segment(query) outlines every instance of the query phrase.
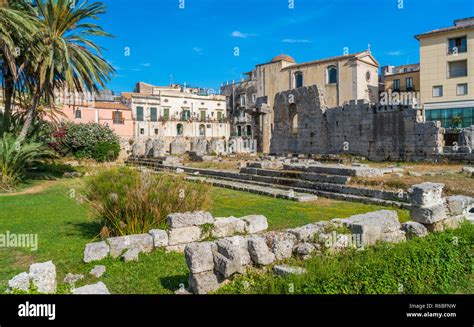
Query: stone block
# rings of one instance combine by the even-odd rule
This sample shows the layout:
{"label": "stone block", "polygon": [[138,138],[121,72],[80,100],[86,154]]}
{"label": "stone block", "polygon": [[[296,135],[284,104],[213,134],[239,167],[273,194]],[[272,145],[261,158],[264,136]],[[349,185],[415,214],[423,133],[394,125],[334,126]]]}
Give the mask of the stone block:
{"label": "stone block", "polygon": [[97,282],[99,283],[87,285],[77,288],[72,291],[72,294],[79,295],[109,295],[110,293],[106,286],[103,282]]}
{"label": "stone block", "polygon": [[306,271],[304,268],[298,267],[294,267],[286,265],[277,265],[273,267],[273,271],[276,275],[280,276],[295,275],[301,275],[306,273]]}
{"label": "stone block", "polygon": [[270,232],[265,235],[266,242],[269,247],[274,254],[277,261],[283,260],[291,257],[293,252],[293,248],[297,241],[297,237],[293,234],[288,232]]}
{"label": "stone block", "polygon": [[258,265],[267,265],[273,263],[275,260],[275,256],[267,245],[264,238],[260,236],[254,235],[248,238],[248,245],[250,256],[253,262]]}
{"label": "stone block", "polygon": [[197,274],[190,274],[189,279],[189,284],[191,291],[195,294],[206,294],[217,290],[224,279],[217,273],[213,271],[208,271]]}
{"label": "stone block", "polygon": [[241,218],[245,223],[245,232],[251,234],[258,233],[264,231],[268,229],[268,224],[267,219],[265,216],[261,215],[250,215]]}
{"label": "stone block", "polygon": [[193,226],[198,226],[206,224],[214,224],[214,219],[209,212],[199,211],[194,212],[178,213],[173,213],[167,216],[167,220],[169,228],[173,229],[174,228],[179,228]]}
{"label": "stone block", "polygon": [[149,233],[152,237],[153,239],[153,243],[155,248],[159,248],[167,246],[169,242],[168,235],[168,234],[165,230],[153,229],[155,230],[150,230]]}
{"label": "stone block", "polygon": [[106,271],[106,267],[102,265],[97,265],[88,273],[91,275],[97,278],[100,278]]}
{"label": "stone block", "polygon": [[219,238],[232,236],[237,234],[241,234],[245,233],[245,223],[243,220],[233,217],[226,218],[216,218],[215,220],[213,229],[211,233],[213,237]]}
{"label": "stone block", "polygon": [[195,274],[207,271],[212,271],[214,268],[214,261],[212,247],[212,242],[197,242],[193,243],[187,244],[184,251],[186,260],[188,267],[192,274]]}
{"label": "stone block", "polygon": [[12,292],[14,290],[18,290],[28,292],[30,288],[30,278],[28,273],[24,272],[18,274],[8,281],[8,292]]}
{"label": "stone block", "polygon": [[110,247],[110,255],[115,258],[123,254],[123,252],[129,249],[135,248],[139,250],[139,252],[151,252],[154,248],[153,241],[153,237],[148,234],[137,234],[131,235],[108,238],[107,241]]}
{"label": "stone block", "polygon": [[413,185],[410,190],[410,198],[411,202],[415,205],[422,206],[430,206],[442,203],[442,195],[444,184],[438,183],[425,182],[420,184]]}
{"label": "stone block", "polygon": [[140,250],[137,248],[131,248],[127,250],[126,251],[122,256],[125,262],[136,261],[138,261],[139,257]]}
{"label": "stone block", "polygon": [[381,237],[381,241],[391,243],[397,243],[401,242],[406,241],[406,236],[404,231],[403,230],[400,230],[396,231],[387,233],[383,233]]}
{"label": "stone block", "polygon": [[423,237],[427,235],[428,235],[428,231],[426,227],[422,224],[417,222],[411,221],[407,222],[402,224],[402,230],[405,231],[406,237],[409,239],[416,237]]}
{"label": "stone block", "polygon": [[102,242],[98,242],[92,243],[87,244],[84,251],[84,255],[83,259],[86,263],[94,261],[101,260],[107,257],[110,251],[110,246],[103,241]]}
{"label": "stone block", "polygon": [[202,233],[200,226],[188,226],[190,227],[173,228],[168,231],[169,242],[169,246],[190,243],[200,241]]}
{"label": "stone block", "polygon": [[312,242],[317,234],[322,233],[324,230],[323,226],[314,224],[308,224],[297,228],[286,230],[290,233],[296,236],[298,241],[301,242],[308,242],[306,241]]}
{"label": "stone block", "polygon": [[31,265],[29,271],[29,276],[34,287],[41,293],[55,293],[57,285],[56,278],[56,268],[52,261],[41,263],[36,263]]}
{"label": "stone block", "polygon": [[446,204],[446,206],[450,215],[454,216],[461,215],[466,215],[467,213],[467,209],[473,205],[474,205],[474,198],[466,196],[458,195],[454,196],[449,196],[445,198]]}
{"label": "stone block", "polygon": [[423,224],[432,224],[439,221],[443,220],[447,218],[447,210],[445,205],[442,202],[441,204],[431,205],[432,206],[412,207],[410,210],[410,215],[412,220]]}

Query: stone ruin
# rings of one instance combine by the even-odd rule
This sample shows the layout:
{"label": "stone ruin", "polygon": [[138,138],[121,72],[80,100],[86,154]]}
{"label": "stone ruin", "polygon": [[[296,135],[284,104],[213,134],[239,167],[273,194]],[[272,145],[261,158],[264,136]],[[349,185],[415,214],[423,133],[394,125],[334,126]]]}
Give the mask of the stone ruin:
{"label": "stone ruin", "polygon": [[312,153],[327,154],[347,154],[363,156],[371,160],[402,160],[407,161],[428,159],[442,152],[444,144],[444,130],[438,122],[426,122],[422,109],[402,105],[384,106],[366,103],[362,101],[352,102],[342,107],[328,108],[325,103],[324,89],[315,85],[291,90],[278,93],[275,97],[274,114],[274,130],[271,141],[270,152],[277,154],[295,153],[308,154]]}

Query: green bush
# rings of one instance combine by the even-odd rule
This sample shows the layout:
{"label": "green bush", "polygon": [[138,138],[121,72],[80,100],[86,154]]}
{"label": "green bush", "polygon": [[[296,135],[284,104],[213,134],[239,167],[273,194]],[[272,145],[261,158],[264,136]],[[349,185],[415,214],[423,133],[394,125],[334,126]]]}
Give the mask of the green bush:
{"label": "green bush", "polygon": [[452,293],[460,289],[467,290],[472,289],[472,284],[474,225],[466,223],[460,229],[439,233],[434,233],[424,238],[419,238],[398,244],[381,244],[368,248],[364,251],[356,251],[333,256],[316,256],[304,262],[291,258],[288,264],[302,266],[308,271],[305,275],[283,277],[255,272],[235,278],[232,283],[220,289],[219,293],[281,294],[439,294]]}
{"label": "green bush", "polygon": [[167,215],[174,212],[184,212],[198,210],[208,210],[211,200],[210,196],[211,186],[199,182],[193,183],[185,181],[183,177],[165,174],[154,174],[144,173],[128,167],[120,167],[104,170],[86,180],[85,194],[88,201],[96,214],[101,218],[103,226],[101,233],[103,237],[145,233],[154,228],[165,228]]}
{"label": "green bush", "polygon": [[45,146],[41,143],[31,142],[22,142],[18,137],[5,133],[0,140],[0,189],[7,190],[14,189],[17,184],[24,179],[27,169],[38,165],[42,159],[53,156],[53,153]]}
{"label": "green bush", "polygon": [[110,143],[112,142],[100,142],[95,145],[92,157],[98,162],[115,161],[118,157],[120,153],[120,144],[116,142]]}
{"label": "green bush", "polygon": [[106,125],[95,123],[86,123],[74,124],[70,123],[65,128],[65,134],[60,139],[60,147],[66,149],[78,159],[87,158],[95,158],[96,154],[101,160],[104,159],[104,150],[106,159],[112,149],[114,154],[116,148],[120,149],[118,136]]}

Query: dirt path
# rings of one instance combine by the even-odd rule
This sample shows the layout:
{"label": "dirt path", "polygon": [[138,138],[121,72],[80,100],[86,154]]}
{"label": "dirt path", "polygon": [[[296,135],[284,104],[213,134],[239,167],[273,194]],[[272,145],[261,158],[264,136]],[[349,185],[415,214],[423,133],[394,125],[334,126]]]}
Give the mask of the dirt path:
{"label": "dirt path", "polygon": [[0,193],[0,197],[4,197],[13,196],[23,195],[34,194],[39,193],[52,186],[58,182],[58,180],[47,180],[36,185],[25,189],[21,191],[17,192]]}

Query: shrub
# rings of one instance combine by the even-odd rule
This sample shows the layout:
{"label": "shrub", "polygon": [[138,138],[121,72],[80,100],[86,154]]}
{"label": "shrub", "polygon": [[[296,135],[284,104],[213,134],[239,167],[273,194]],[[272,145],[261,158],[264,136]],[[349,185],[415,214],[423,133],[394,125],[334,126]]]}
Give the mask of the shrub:
{"label": "shrub", "polygon": [[99,162],[114,161],[118,158],[120,151],[120,145],[116,142],[110,143],[112,142],[100,142],[95,145],[92,157],[97,161]]}
{"label": "shrub", "polygon": [[452,293],[467,284],[472,273],[473,258],[472,247],[474,240],[474,225],[466,223],[460,229],[439,233],[433,233],[424,238],[419,238],[398,244],[381,244],[368,248],[364,251],[356,251],[334,256],[316,256],[304,262],[293,259],[289,260],[289,264],[304,266],[307,270],[306,274],[299,276],[280,277],[259,273],[253,273],[247,276],[239,276],[229,285],[222,288],[218,293],[233,293],[278,294],[293,293],[288,285],[293,285],[294,294],[437,294]]}
{"label": "shrub", "polygon": [[[82,123],[78,124],[69,124],[64,127],[65,134],[59,133],[61,136],[58,140],[60,144],[56,147],[67,149],[68,152],[73,154],[77,158],[93,158],[97,150],[96,147],[101,144],[110,144],[110,147],[120,148],[118,136],[106,125],[95,123]],[[100,148],[104,147],[101,145]]]}
{"label": "shrub", "polygon": [[203,183],[186,182],[183,177],[174,175],[142,173],[134,169],[126,167],[121,167],[104,170],[86,180],[85,194],[87,201],[91,203],[93,210],[102,220],[103,227],[101,232],[102,236],[114,236],[145,233],[154,228],[161,228],[166,227],[166,218],[168,214],[175,212],[183,212],[208,209],[210,205],[210,186]]}
{"label": "shrub", "polygon": [[40,159],[52,156],[53,154],[50,150],[41,143],[31,142],[25,142],[21,143],[18,138],[10,134],[3,134],[3,137],[0,141],[0,189],[7,190],[12,189],[24,178],[27,168],[37,165]]}

